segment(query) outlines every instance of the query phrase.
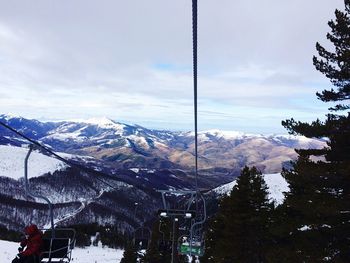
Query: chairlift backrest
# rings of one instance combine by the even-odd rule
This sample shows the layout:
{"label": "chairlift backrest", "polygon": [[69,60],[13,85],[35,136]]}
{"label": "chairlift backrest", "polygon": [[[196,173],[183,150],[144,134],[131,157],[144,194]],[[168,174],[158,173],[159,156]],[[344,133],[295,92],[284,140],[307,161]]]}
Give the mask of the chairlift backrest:
{"label": "chairlift backrest", "polygon": [[75,235],[76,233],[74,229],[70,229],[66,228],[67,229],[55,229],[55,237],[50,236],[52,235],[51,229],[45,231],[43,239],[43,250],[41,254],[41,263],[47,262],[51,262],[53,263],[57,262],[64,263],[69,263],[71,260],[71,253],[75,246]]}
{"label": "chairlift backrest", "polygon": [[134,235],[133,242],[136,248],[141,249],[147,249],[150,243],[151,235],[151,230],[147,227],[141,226],[134,231]]}
{"label": "chairlift backrest", "polygon": [[43,239],[44,248],[42,253],[42,257],[45,258],[50,258],[48,257],[57,258],[62,258],[66,257],[68,253],[71,249],[70,243],[70,239],[68,238],[57,238],[53,239]]}

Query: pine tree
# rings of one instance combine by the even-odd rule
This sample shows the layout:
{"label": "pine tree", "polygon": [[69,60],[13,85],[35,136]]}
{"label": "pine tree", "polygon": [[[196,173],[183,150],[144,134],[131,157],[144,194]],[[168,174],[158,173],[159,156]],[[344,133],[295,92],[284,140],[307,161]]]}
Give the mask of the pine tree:
{"label": "pine tree", "polygon": [[[319,55],[313,57],[313,63],[316,69],[326,76],[331,82],[334,87],[316,94],[321,101],[335,104],[329,108],[330,113],[326,115],[325,121],[317,120],[311,123],[298,122],[292,119],[281,122],[292,134],[299,134],[308,137],[327,138],[327,147],[319,150],[297,150],[299,156],[291,171],[284,171],[283,174],[290,185],[290,191],[286,196],[284,207],[287,221],[285,232],[289,237],[285,253],[299,262],[319,262],[328,260],[334,262],[350,262],[350,241],[349,237],[350,229],[350,114],[349,110],[350,84],[350,0],[345,0],[345,11],[335,10],[336,19],[329,22],[331,32],[326,35],[334,47],[334,51],[327,51],[320,43],[315,44]],[[313,156],[324,159],[321,161],[313,161]]]}
{"label": "pine tree", "polygon": [[123,257],[120,262],[123,263],[135,263],[137,262],[138,256],[137,250],[134,245],[130,242],[131,243],[128,243],[124,251],[123,256]]}
{"label": "pine tree", "polygon": [[219,213],[211,220],[208,231],[206,252],[203,261],[206,262],[224,263],[235,262],[265,262],[266,248],[269,242],[269,233],[270,215],[273,205],[269,203],[268,196],[267,187],[261,174],[255,167],[251,168],[245,167],[242,171],[236,185],[228,196],[223,197],[220,203]]}
{"label": "pine tree", "polygon": [[152,232],[150,244],[144,256],[140,262],[147,263],[156,263],[171,262],[171,245],[169,239],[171,228],[171,224],[170,220],[163,219],[163,223],[159,218],[154,224],[152,228]]}

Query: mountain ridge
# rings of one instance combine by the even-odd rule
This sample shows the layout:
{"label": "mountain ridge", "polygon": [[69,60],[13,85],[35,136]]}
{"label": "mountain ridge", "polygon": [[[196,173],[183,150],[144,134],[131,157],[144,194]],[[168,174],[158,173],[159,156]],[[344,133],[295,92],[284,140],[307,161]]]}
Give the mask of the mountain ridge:
{"label": "mountain ridge", "polygon": [[[0,120],[5,122],[21,131],[58,151],[74,154],[91,156],[118,168],[180,169],[188,171],[194,168],[194,132],[185,132],[148,129],[138,125],[132,125],[120,123],[106,118],[74,121],[46,122],[40,122],[36,120],[29,120],[22,117],[9,117],[0,114]],[[266,135],[258,134],[251,134],[235,131],[208,130],[198,132],[198,149],[199,169],[205,171],[217,168],[224,169],[227,173],[240,167],[244,164],[251,166],[256,166],[266,173],[272,173],[279,172],[282,167],[281,163],[292,160],[297,156],[293,148],[321,148],[326,146],[325,141],[306,138],[301,136],[273,134]],[[14,138],[8,134],[7,139]],[[0,130],[0,136],[4,131]]]}

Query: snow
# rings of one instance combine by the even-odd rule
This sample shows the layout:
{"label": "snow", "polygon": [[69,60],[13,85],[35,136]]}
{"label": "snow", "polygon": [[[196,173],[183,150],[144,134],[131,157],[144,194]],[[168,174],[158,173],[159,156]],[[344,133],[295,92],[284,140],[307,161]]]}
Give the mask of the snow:
{"label": "snow", "polygon": [[87,138],[86,136],[81,136],[81,131],[79,130],[76,131],[71,133],[54,133],[47,136],[45,137],[48,139],[55,139],[61,141],[68,141],[72,139],[73,139],[78,142],[83,142],[88,139]]}
{"label": "snow", "polygon": [[1,114],[0,117],[4,118],[6,121],[7,121],[14,118],[22,118],[21,116],[9,113],[5,114]]}
{"label": "snow", "polygon": [[140,169],[138,168],[130,168],[129,170],[134,172],[135,173],[139,173]]}
{"label": "snow", "polygon": [[280,173],[277,173],[273,174],[264,174],[264,179],[268,187],[269,195],[270,200],[274,200],[277,206],[283,203],[284,197],[284,192],[289,192],[289,186],[286,180],[282,177]]}
{"label": "snow", "polygon": [[89,246],[91,247],[83,248],[77,248],[73,251],[72,258],[72,262],[77,263],[96,263],[113,262],[115,263],[120,262],[123,256],[123,250],[119,249],[114,249],[105,247],[97,246],[99,247]]}
{"label": "snow", "polygon": [[125,138],[127,138],[133,141],[134,142],[135,142],[139,145],[141,145],[145,147],[147,149],[149,149],[149,145],[145,138],[143,137],[138,136],[134,135],[130,135]]}
{"label": "snow", "polygon": [[0,263],[7,263],[12,261],[17,253],[18,253],[18,250],[17,250],[19,246],[18,243],[1,240],[0,241],[0,255],[2,255],[0,259]]}
{"label": "snow", "polygon": [[232,181],[232,182],[222,185],[218,187],[213,190],[214,192],[220,195],[229,194],[233,187],[237,184],[236,181]]}
{"label": "snow", "polygon": [[[245,138],[250,137],[262,137],[262,135],[256,134],[250,134],[242,132],[236,131],[226,131],[214,129],[210,130],[208,130],[199,132],[198,135],[199,139],[202,141],[210,141],[210,138],[207,136],[213,136],[218,138],[222,138],[228,140],[232,140]],[[194,136],[194,132],[191,132],[187,134],[190,136]]]}
{"label": "snow", "polygon": [[62,141],[68,141],[72,139],[78,142],[83,142],[88,139],[86,138],[88,137],[84,136],[81,135],[84,128],[86,128],[87,127],[83,127],[73,132],[68,132],[69,128],[74,125],[69,124],[62,127],[61,127],[53,132],[49,132],[51,133],[45,137],[48,139],[54,139]]}
{"label": "snow", "polygon": [[129,168],[129,170],[134,172],[137,173],[142,172],[140,171],[150,173],[155,173],[156,171],[155,169],[139,168]]}
{"label": "snow", "polygon": [[257,134],[250,134],[237,131],[231,131],[217,130],[213,129],[215,130],[210,130],[202,132],[204,133],[218,137],[221,137],[228,140],[233,139],[238,139],[246,137],[260,137],[263,135]]}
{"label": "snow", "polygon": [[[115,249],[104,247],[100,245],[96,247],[92,246],[84,248],[75,248],[72,253],[72,262],[77,263],[105,263],[112,262],[116,263],[120,262],[123,255],[123,250],[119,249]],[[18,249],[18,243],[8,241],[0,240],[0,255],[2,255],[0,258],[0,263],[6,263],[10,262],[15,256],[18,252],[17,247]]]}
{"label": "snow", "polygon": [[[288,184],[284,178],[282,177],[280,173],[276,173],[274,174],[264,174],[263,176],[266,183],[268,187],[269,197],[270,200],[275,202],[276,205],[279,205],[283,203],[284,199],[284,192],[288,192],[289,188]],[[229,194],[232,189],[236,184],[236,181],[232,181],[232,182],[222,185],[212,190],[216,193],[220,195],[227,194]]]}
{"label": "snow", "polygon": [[297,135],[281,134],[274,134],[269,136],[272,137],[276,140],[296,140],[307,143],[315,141],[313,140],[315,139],[304,137],[306,136]]}
{"label": "snow", "polygon": [[126,126],[123,124],[117,123],[110,119],[106,117],[103,117],[99,118],[81,119],[69,120],[73,122],[74,122],[90,124],[96,125],[100,127],[101,128],[110,129],[123,130]]}
{"label": "snow", "polygon": [[301,231],[305,231],[313,229],[309,226],[305,225],[297,230]]}
{"label": "snow", "polygon": [[[7,177],[17,180],[22,177],[24,177],[24,162],[26,155],[28,151],[28,148],[24,148],[12,146],[0,145],[0,176]],[[54,158],[47,156],[35,151],[33,151],[29,158],[28,165],[28,177],[37,177],[49,172],[53,173],[55,171],[64,169],[68,166],[66,164]]]}
{"label": "snow", "polygon": [[[211,137],[214,137],[218,139],[232,140],[249,139],[253,139],[264,138],[268,140],[272,140],[278,144],[287,145],[288,147],[307,148],[322,148],[326,146],[324,139],[306,138],[308,137],[298,135],[282,134],[256,134],[248,133],[237,131],[222,130],[214,129],[209,130],[201,131],[198,134],[199,141],[204,142],[212,141]],[[188,132],[186,133],[179,133],[183,136],[194,136],[194,132]]]}

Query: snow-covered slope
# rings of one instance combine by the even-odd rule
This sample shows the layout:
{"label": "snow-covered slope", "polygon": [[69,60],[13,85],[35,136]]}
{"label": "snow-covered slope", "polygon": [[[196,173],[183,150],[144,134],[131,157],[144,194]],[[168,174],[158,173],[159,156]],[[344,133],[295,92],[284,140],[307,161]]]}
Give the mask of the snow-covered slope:
{"label": "snow-covered slope", "polygon": [[[269,195],[270,200],[275,202],[276,204],[277,205],[282,204],[284,199],[284,192],[288,192],[289,188],[288,184],[284,178],[282,177],[280,173],[276,173],[274,174],[264,174],[263,176],[266,183],[268,187]],[[229,193],[236,184],[236,180],[232,182],[228,183],[218,187],[213,190],[216,193],[220,195],[227,194]]]}
{"label": "snow-covered slope", "polygon": [[231,182],[220,186],[212,190],[214,192],[220,195],[229,194],[232,189],[236,184],[236,180],[235,180]]}
{"label": "snow-covered slope", "polygon": [[17,243],[8,241],[0,240],[0,253],[1,257],[0,259],[0,263],[7,263],[12,261],[18,252],[17,248],[18,250],[19,244]]}
{"label": "snow-covered slope", "polygon": [[[16,180],[24,176],[24,162],[28,149],[26,148],[17,147],[4,145],[0,145],[0,176],[7,177],[11,178]],[[49,172],[53,173],[52,172],[66,168],[66,164],[58,160],[34,151],[31,155],[28,162],[28,177],[37,177]]]}
{"label": "snow-covered slope", "polygon": [[[99,247],[92,246],[84,248],[74,248],[72,255],[72,262],[77,263],[106,263],[111,262],[116,263],[120,262],[123,255],[123,250],[104,247],[98,246]],[[18,243],[0,240],[0,263],[9,263],[14,258],[17,253]]]}
{"label": "snow-covered slope", "polygon": [[287,181],[282,177],[280,173],[277,173],[273,174],[266,174],[264,175],[264,179],[268,187],[269,195],[270,199],[275,201],[276,205],[282,204],[284,199],[284,192],[288,192],[289,191],[289,187]]}

